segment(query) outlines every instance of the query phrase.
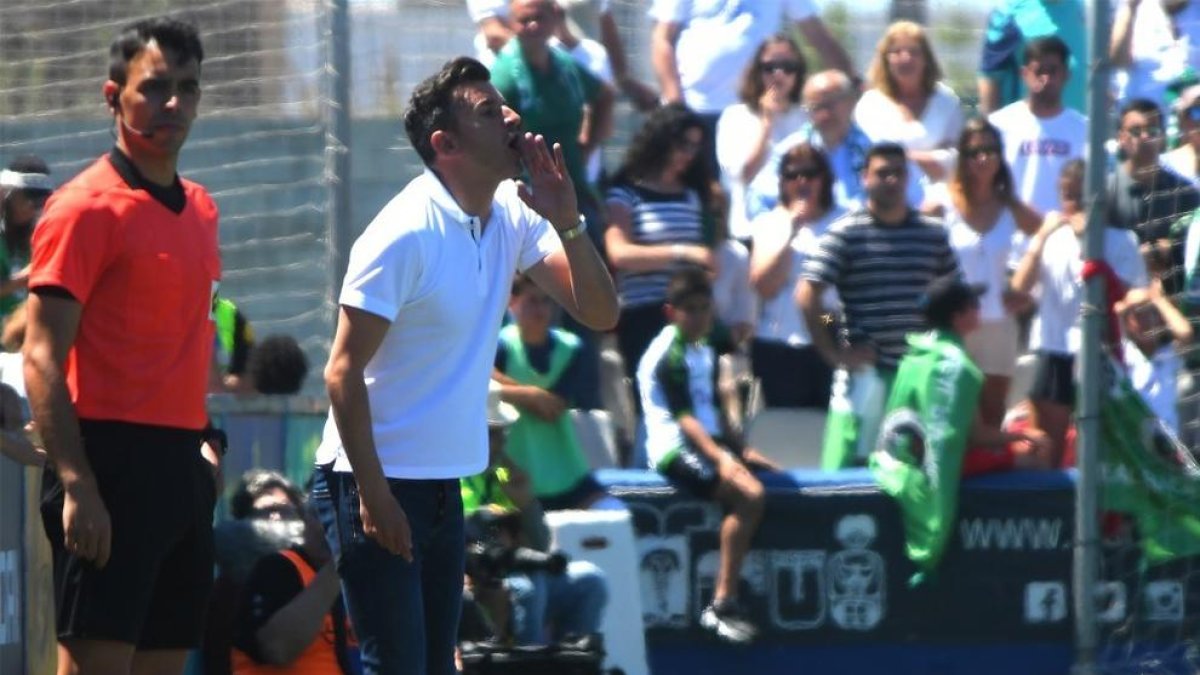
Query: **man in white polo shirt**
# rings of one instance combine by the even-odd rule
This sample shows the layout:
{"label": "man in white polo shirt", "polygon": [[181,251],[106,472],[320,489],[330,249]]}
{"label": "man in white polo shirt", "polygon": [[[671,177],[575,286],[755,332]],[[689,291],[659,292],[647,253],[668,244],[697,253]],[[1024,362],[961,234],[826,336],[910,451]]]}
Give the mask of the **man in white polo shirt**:
{"label": "man in white polo shirt", "polygon": [[[458,478],[480,473],[487,466],[486,396],[499,328],[514,273],[524,272],[583,324],[604,331],[616,324],[617,308],[612,282],[579,217],[574,190],[558,145],[551,153],[541,137],[521,133],[521,120],[490,83],[488,70],[472,58],[459,57],[416,87],[405,113],[406,134],[428,168],[383,209],[353,246],[341,294],[338,323],[325,376],[332,409],[317,456],[312,492],[342,579],[344,596],[360,643],[365,674],[449,675],[454,672],[453,651],[460,610],[464,559],[463,513]],[[512,182],[524,163],[529,183]]]}

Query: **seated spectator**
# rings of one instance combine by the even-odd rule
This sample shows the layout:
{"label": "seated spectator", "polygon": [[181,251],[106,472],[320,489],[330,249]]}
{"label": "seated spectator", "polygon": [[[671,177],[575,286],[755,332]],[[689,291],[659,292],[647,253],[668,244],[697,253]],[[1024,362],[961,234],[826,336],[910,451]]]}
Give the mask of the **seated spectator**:
{"label": "seated spectator", "polygon": [[301,521],[303,530],[302,542],[260,557],[254,564],[242,586],[234,620],[234,645],[231,658],[233,675],[257,675],[271,673],[305,675],[351,675],[359,671],[357,648],[341,598],[336,567],[324,538],[322,527],[315,515],[299,497],[299,491],[289,483],[260,492],[253,500],[251,517],[279,521]]}
{"label": "seated spectator", "polygon": [[800,94],[805,81],[807,66],[802,53],[789,36],[779,34],[769,37],[760,44],[744,70],[738,92],[739,102],[726,108],[721,114],[716,127],[716,151],[722,182],[729,194],[729,233],[732,238],[743,241],[752,237],[745,199],[746,188],[766,166],[775,145],[792,133],[800,130],[809,118],[800,103]]}
{"label": "seated spectator", "polygon": [[646,448],[651,466],[687,495],[718,502],[726,512],[720,530],[720,560],[712,602],[701,612],[700,625],[724,641],[744,644],[754,640],[758,631],[737,602],[742,563],[764,509],[764,487],[750,471],[754,468],[778,470],[776,465],[732,433],[715,403],[716,350],[708,341],[713,325],[713,300],[709,278],[701,269],[685,268],[671,278],[667,292],[666,314],[670,322],[655,338],[638,364],[638,385],[647,437]]}
{"label": "seated spectator", "polygon": [[[503,579],[471,579],[475,599],[486,612],[497,635],[503,641],[510,639],[521,645],[544,644],[547,626],[551,628],[551,642],[557,642],[568,636],[599,633],[608,597],[607,583],[601,570],[588,561],[571,561],[554,573],[546,571],[508,571]],[[534,495],[530,479],[506,454],[507,431],[519,419],[519,413],[502,400],[498,383],[489,385],[488,411],[489,465],[485,472],[460,480],[465,515],[469,517],[482,510],[513,517],[519,524],[487,535],[509,551],[519,546],[545,553],[549,549],[550,535],[541,505]],[[485,592],[488,586],[498,585],[502,581],[507,593],[498,596]],[[478,538],[487,533],[475,533],[467,538]]]}
{"label": "seated spectator", "polygon": [[1179,352],[1192,344],[1193,330],[1191,324],[1163,293],[1161,282],[1155,280],[1145,289],[1132,289],[1114,307],[1121,319],[1124,335],[1122,351],[1131,383],[1157,417],[1178,436],[1180,431],[1177,389],[1177,376],[1183,368]]}
{"label": "seated spectator", "polygon": [[1200,67],[1200,4],[1186,0],[1124,0],[1116,4],[1109,46],[1110,63],[1114,69],[1117,101],[1122,104],[1136,98],[1158,101],[1164,100],[1171,83]]}
{"label": "seated spectator", "polygon": [[618,349],[631,379],[636,377],[636,367],[645,348],[666,323],[662,310],[671,273],[683,265],[696,265],[715,272],[714,253],[710,244],[715,216],[712,172],[701,153],[705,131],[698,117],[683,105],[669,105],[653,111],[629,145],[624,161],[606,195],[609,225],[606,231],[607,254],[614,269],[621,310],[617,330]]}
{"label": "seated spectator", "polygon": [[1194,186],[1200,185],[1200,125],[1200,85],[1192,85],[1183,91],[1173,105],[1181,141],[1179,147],[1162,155],[1162,160],[1165,165],[1181,177],[1191,181]]}
{"label": "seated spectator", "polygon": [[900,21],[891,24],[879,42],[868,75],[871,89],[864,93],[855,108],[855,121],[874,143],[889,141],[898,143],[905,148],[909,159],[919,171],[910,170],[909,200],[912,206],[920,206],[928,185],[943,182],[952,172],[956,158],[955,146],[963,124],[963,117],[958,97],[941,81],[942,71],[924,29],[914,22]]}
{"label": "seated spectator", "polygon": [[966,122],[958,143],[959,162],[948,184],[948,198],[929,211],[944,218],[950,240],[967,281],[987,289],[981,300],[981,324],[965,338],[968,354],[985,375],[980,401],[981,413],[986,424],[999,428],[1005,414],[1009,385],[1014,372],[1019,348],[1019,330],[1014,313],[1029,305],[1029,297],[1013,294],[1008,287],[1014,239],[1018,234],[1033,235],[1041,224],[1041,216],[1015,197],[1012,174],[1003,158],[1003,146],[998,130],[981,117]]}
{"label": "seated spectator", "polygon": [[1024,98],[1029,80],[1021,78],[1022,64],[1027,62],[1026,47],[1038,39],[1055,35],[1073,56],[1063,65],[1071,75],[1064,96],[1065,104],[1078,113],[1085,113],[1087,77],[1083,65],[1086,61],[1087,48],[1086,19],[1083,0],[996,0],[988,17],[981,58],[978,85],[981,113],[990,114]]}
{"label": "seated spectator", "polygon": [[40,217],[43,207],[53,190],[47,164],[39,157],[27,155],[14,159],[0,174],[0,319],[11,313],[25,298],[31,253],[30,244],[34,226]]}
{"label": "seated spectator", "polygon": [[723,110],[736,103],[737,80],[760,44],[772,34],[798,31],[815,53],[820,55],[826,67],[836,68],[850,75],[854,73],[849,57],[842,46],[823,23],[812,0],[761,0],[713,4],[697,3],[690,0],[654,0],[649,13],[655,23],[651,35],[651,56],[664,101],[668,103],[684,103],[699,115],[705,130],[704,155],[710,164],[716,164],[714,139],[717,121]]}
{"label": "seated spectator", "polygon": [[[766,407],[800,407],[827,408],[833,371],[816,350],[794,296],[805,260],[815,252],[818,241],[833,221],[846,212],[833,202],[833,174],[825,153],[806,143],[790,148],[782,158],[778,176],[779,206],[755,219],[750,278],[762,305],[751,350],[752,372],[761,384]],[[837,312],[836,292],[829,289],[824,304],[831,317]],[[822,329],[833,330],[832,318]]]}
{"label": "seated spectator", "polygon": [[977,405],[984,376],[965,351],[964,339],[979,326],[982,287],[969,285],[956,275],[942,276],[929,284],[921,300],[923,315],[930,331],[908,336],[909,350],[899,364],[876,448],[870,456],[871,470],[885,493],[899,500],[907,536],[907,555],[918,567],[920,576],[934,571],[953,532],[956,519],[959,475],[972,468],[970,456],[979,454],[1008,456],[1015,467],[1042,466],[1047,446],[1045,436],[1036,430],[1016,436],[982,424]]}
{"label": "seated spectator", "polygon": [[[1082,272],[1084,258],[1082,241],[1086,224],[1086,214],[1083,207],[1084,162],[1074,159],[1064,167],[1059,184],[1063,211],[1048,213],[1041,227],[1033,237],[1011,280],[1012,289],[1028,294],[1039,283],[1041,290],[1030,347],[1037,355],[1037,365],[1029,398],[1032,404],[1032,425],[1046,432],[1053,444],[1053,465],[1060,465],[1075,403],[1076,389],[1074,374],[1075,357],[1080,345],[1079,319],[1084,295]],[[1105,230],[1104,259],[1129,288],[1144,288],[1148,282],[1146,266],[1139,252],[1136,238],[1131,231],[1107,226]]]}
{"label": "seated spectator", "polygon": [[266,395],[289,395],[298,393],[301,389],[309,368],[307,358],[299,345],[293,337],[281,334],[268,336],[252,347],[246,366],[246,378],[255,392]]}
{"label": "seated spectator", "polygon": [[1163,167],[1159,156],[1164,135],[1162,115],[1156,103],[1145,99],[1133,99],[1123,107],[1120,114],[1117,140],[1123,159],[1108,178],[1106,215],[1111,225],[1134,231],[1151,272],[1163,280],[1165,290],[1171,295],[1182,289],[1182,279],[1178,272],[1182,267],[1183,243],[1171,237],[1171,227],[1179,217],[1196,209],[1200,204],[1200,195],[1188,180]]}
{"label": "seated spectator", "polygon": [[501,399],[517,407],[520,416],[507,430],[507,455],[531,480],[533,493],[545,510],[589,509],[603,500],[608,507],[624,508],[620,501],[610,497],[592,475],[575,430],[569,410],[578,406],[580,340],[568,331],[551,327],[555,312],[554,300],[523,274],[514,281],[509,307],[513,322],[501,329],[495,361],[496,379],[501,382]]}
{"label": "seated spectator", "polygon": [[[622,93],[629,97],[635,108],[646,112],[658,104],[658,93],[631,74],[621,36],[612,13],[609,0],[556,0],[556,11],[566,10],[571,21],[564,21],[562,25],[572,38],[567,40],[561,32],[556,33],[564,49],[586,67],[597,62],[601,55],[609,63],[612,79]],[[490,67],[499,51],[512,39],[514,33],[509,20],[509,0],[467,0],[466,6],[472,21],[478,24],[479,32],[475,39],[475,56],[482,63]],[[582,22],[584,13],[595,19]]]}
{"label": "seated spectator", "polygon": [[857,92],[849,77],[839,71],[826,70],[814,75],[805,83],[802,94],[803,105],[811,121],[800,130],[776,144],[770,158],[748,188],[747,201],[747,217],[754,218],[774,208],[779,202],[779,181],[778,168],[784,154],[799,143],[807,143],[824,152],[830,164],[834,178],[833,192],[835,204],[850,209],[860,207],[865,198],[862,176],[872,142],[853,120],[853,112],[857,99]]}

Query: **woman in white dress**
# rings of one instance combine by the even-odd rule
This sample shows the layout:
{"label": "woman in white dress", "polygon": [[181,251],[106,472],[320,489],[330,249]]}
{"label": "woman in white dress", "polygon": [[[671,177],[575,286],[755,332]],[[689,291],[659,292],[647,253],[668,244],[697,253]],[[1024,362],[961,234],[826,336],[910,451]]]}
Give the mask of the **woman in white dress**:
{"label": "woman in white dress", "polygon": [[[792,298],[805,260],[816,248],[817,242],[832,222],[846,212],[833,202],[833,171],[823,152],[805,142],[785,152],[779,167],[780,205],[755,219],[749,280],[759,297],[762,307],[751,350],[752,371],[759,380],[767,407],[826,407],[829,401],[832,371],[816,350],[804,319]],[[837,307],[836,296],[825,300],[825,307]]]}
{"label": "woman in white dress", "polygon": [[941,205],[927,210],[932,214],[944,217],[950,240],[967,282],[986,286],[987,291],[980,299],[980,327],[965,338],[967,351],[985,376],[980,402],[982,422],[998,429],[1004,417],[1008,393],[1018,354],[1019,333],[1014,313],[1029,302],[1027,298],[1009,291],[1009,274],[1013,263],[1013,240],[1018,231],[1031,236],[1040,226],[1042,216],[1015,197],[1011,172],[1004,159],[1000,132],[985,119],[976,117],[965,124],[957,145],[959,162],[948,184],[948,196]]}
{"label": "woman in white dress", "polygon": [[792,133],[801,129],[809,118],[800,103],[800,95],[806,76],[807,64],[800,50],[787,35],[778,34],[763,40],[744,72],[739,89],[740,102],[725,109],[718,120],[715,142],[722,182],[729,194],[729,231],[732,238],[745,241],[752,237],[744,195],[746,188],[763,169],[775,145]]}
{"label": "woman in white dress", "polygon": [[[946,181],[954,170],[956,154],[954,148],[963,124],[963,115],[958,97],[941,80],[942,72],[923,27],[910,21],[899,21],[891,24],[878,44],[868,77],[871,87],[860,99],[854,111],[855,122],[873,142],[892,141],[904,145],[911,161],[920,171],[910,171],[910,181],[919,181],[927,185]],[[922,194],[920,187],[910,185],[910,202]]]}

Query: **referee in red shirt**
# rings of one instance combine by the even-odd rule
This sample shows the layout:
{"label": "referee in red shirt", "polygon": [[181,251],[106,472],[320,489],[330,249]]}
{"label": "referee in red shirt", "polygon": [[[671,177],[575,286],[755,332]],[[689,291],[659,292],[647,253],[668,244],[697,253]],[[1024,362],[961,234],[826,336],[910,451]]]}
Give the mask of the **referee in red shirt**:
{"label": "referee in red shirt", "polygon": [[109,75],[102,92],[115,120],[116,146],[65,186],[50,200],[33,238],[24,369],[30,402],[51,463],[44,477],[42,516],[53,549],[59,674],[183,673],[188,649],[199,644],[213,567],[212,514],[224,437],[207,429],[205,394],[214,335],[212,305],[220,274],[216,206],[203,187],[177,177],[177,159],[198,109],[203,48],[194,26],[160,17],[125,27],[110,47]]}

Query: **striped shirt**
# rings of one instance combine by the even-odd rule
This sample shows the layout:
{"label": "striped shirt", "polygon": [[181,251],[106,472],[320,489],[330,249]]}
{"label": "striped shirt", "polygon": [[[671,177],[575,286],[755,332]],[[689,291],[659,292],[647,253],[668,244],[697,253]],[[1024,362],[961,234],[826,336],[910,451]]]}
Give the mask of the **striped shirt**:
{"label": "striped shirt", "polygon": [[[632,185],[620,185],[610,188],[607,194],[607,204],[623,206],[631,215],[630,242],[641,245],[704,244],[703,209],[699,196],[692,190],[674,194],[663,193]],[[632,272],[618,270],[617,279],[618,299],[622,308],[664,304],[667,285],[676,267],[672,266],[661,270]]]}
{"label": "striped shirt", "polygon": [[906,350],[906,335],[927,329],[918,304],[929,283],[938,276],[961,272],[944,227],[938,221],[910,211],[905,221],[897,226],[881,225],[866,209],[858,209],[837,220],[819,241],[816,250],[806,261],[802,274],[803,278],[836,287],[844,306],[848,338],[851,344],[864,344],[876,348],[878,366],[894,370]]}

